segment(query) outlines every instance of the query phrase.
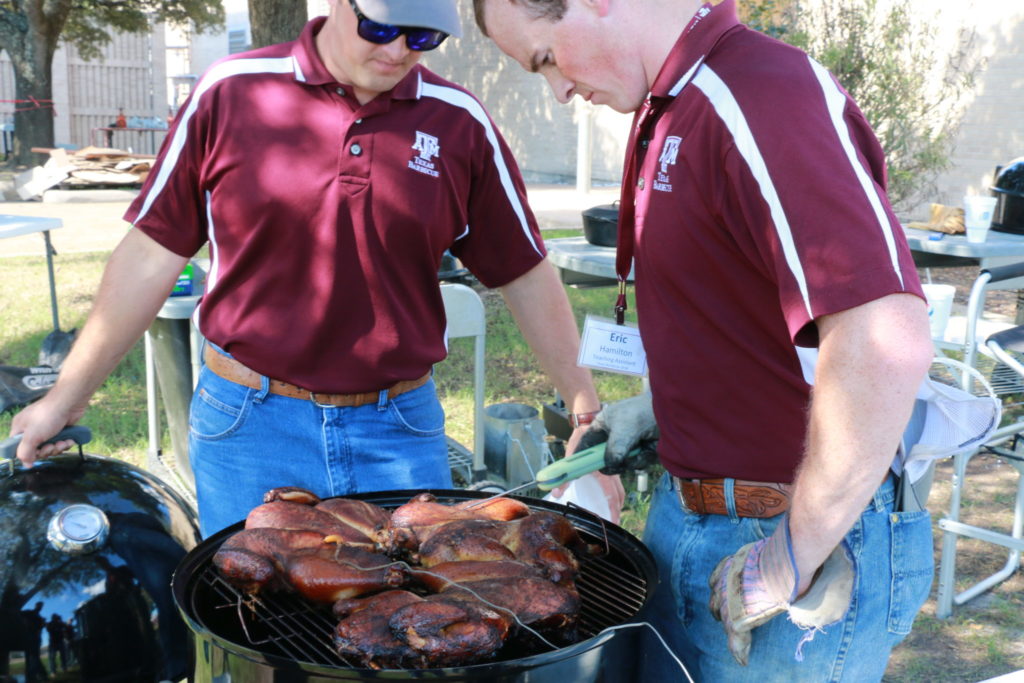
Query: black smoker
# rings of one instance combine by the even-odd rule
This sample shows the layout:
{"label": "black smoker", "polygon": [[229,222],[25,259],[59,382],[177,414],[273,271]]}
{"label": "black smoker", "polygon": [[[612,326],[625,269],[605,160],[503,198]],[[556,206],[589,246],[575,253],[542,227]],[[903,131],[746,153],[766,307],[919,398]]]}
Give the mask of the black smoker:
{"label": "black smoker", "polygon": [[55,669],[57,680],[135,683],[182,679],[187,673],[187,631],[173,604],[169,581],[177,564],[200,539],[196,517],[186,502],[173,490],[147,472],[122,461],[92,455],[64,454],[41,461],[30,469],[0,458],[0,681],[20,670],[28,681],[43,680]]}
{"label": "black smoker", "polygon": [[[536,499],[516,497],[534,508],[559,512],[572,521],[586,541],[608,549],[604,555],[582,559],[577,585],[582,602],[579,641],[566,647],[540,652],[507,654],[499,661],[456,668],[416,670],[367,670],[345,660],[333,648],[333,633],[337,622],[328,608],[319,608],[291,595],[243,596],[219,577],[210,560],[224,540],[243,526],[241,522],[203,541],[191,551],[175,572],[173,586],[175,600],[193,634],[194,682],[251,681],[399,680],[422,679],[456,681],[584,683],[602,681],[631,681],[638,652],[636,637],[641,626],[613,632],[605,628],[630,622],[650,599],[657,580],[653,557],[643,544],[633,536],[583,510]],[[389,508],[396,508],[421,491],[391,491],[350,496]],[[488,497],[487,493],[464,490],[432,490],[440,501],[449,503]]]}

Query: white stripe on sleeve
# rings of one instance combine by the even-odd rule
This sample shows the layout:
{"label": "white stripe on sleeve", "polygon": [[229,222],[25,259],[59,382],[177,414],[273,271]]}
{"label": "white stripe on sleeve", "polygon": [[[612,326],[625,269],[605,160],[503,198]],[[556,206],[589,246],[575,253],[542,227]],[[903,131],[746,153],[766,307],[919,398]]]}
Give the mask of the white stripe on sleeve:
{"label": "white stripe on sleeve", "polygon": [[196,111],[203,95],[216,83],[229,77],[246,74],[269,73],[301,73],[295,58],[289,57],[275,58],[240,59],[225,61],[214,66],[204,75],[193,94],[188,106],[179,121],[173,137],[163,157],[159,172],[147,195],[135,222],[141,221],[165,187],[186,143],[188,132],[188,123]]}
{"label": "white stripe on sleeve", "polygon": [[809,297],[806,278],[793,238],[791,227],[761,153],[740,107],[725,83],[706,65],[694,77],[693,82],[708,98],[717,113],[730,132],[738,150],[748,165],[758,185],[769,210],[787,264],[800,290],[809,318],[814,318]]}
{"label": "white stripe on sleeve", "polygon": [[435,98],[466,110],[484,129],[487,138],[492,146],[494,163],[507,198],[520,223],[521,229],[539,256],[543,253],[536,242],[527,222],[524,209],[513,184],[510,172],[503,156],[493,127],[484,109],[477,100],[460,90],[421,81],[420,90],[421,96]]}
{"label": "white stripe on sleeve", "polygon": [[808,57],[812,69],[822,88],[828,111],[842,147],[863,191],[878,221],[879,228],[886,243],[893,269],[903,288],[903,276],[899,263],[899,258],[892,226],[884,209],[881,200],[870,176],[858,158],[848,127],[843,116],[847,99],[828,71],[812,58]]}

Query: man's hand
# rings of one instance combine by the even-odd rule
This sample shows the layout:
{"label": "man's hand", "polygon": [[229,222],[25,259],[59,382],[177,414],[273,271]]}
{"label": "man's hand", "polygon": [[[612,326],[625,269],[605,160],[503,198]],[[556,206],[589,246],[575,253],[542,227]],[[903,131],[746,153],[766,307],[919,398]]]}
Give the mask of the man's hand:
{"label": "man's hand", "polygon": [[802,584],[808,583],[806,578],[802,581],[795,562],[787,518],[783,518],[772,536],[746,545],[721,561],[712,573],[709,582],[711,590],[710,608],[714,617],[723,623],[731,653],[742,666],[748,665],[752,630],[784,612],[789,612],[793,623],[802,628],[821,628],[841,619],[849,607],[854,581],[853,563],[842,544],[831,553],[805,594],[797,600]]}
{"label": "man's hand", "polygon": [[76,443],[70,439],[49,444],[42,443],[55,435],[66,426],[73,424],[84,415],[84,410],[66,411],[52,406],[53,399],[47,396],[32,404],[16,415],[12,421],[10,433],[12,437],[22,433],[22,440],[17,449],[17,457],[26,468],[32,467],[36,460],[56,455],[73,447]]}
{"label": "man's hand", "polygon": [[[598,414],[580,440],[579,449],[588,448],[606,441],[605,466],[600,471],[605,474],[620,474],[628,469],[641,469],[656,460],[654,444],[660,436],[654,417],[650,391],[639,395],[607,405]],[[640,453],[631,457],[630,452],[640,448]]]}

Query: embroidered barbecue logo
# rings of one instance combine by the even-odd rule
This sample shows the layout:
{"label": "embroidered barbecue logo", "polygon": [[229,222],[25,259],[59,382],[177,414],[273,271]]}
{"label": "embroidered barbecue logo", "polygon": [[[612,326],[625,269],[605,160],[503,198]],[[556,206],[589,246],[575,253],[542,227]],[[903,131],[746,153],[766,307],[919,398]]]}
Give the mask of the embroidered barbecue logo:
{"label": "embroidered barbecue logo", "polygon": [[418,152],[418,156],[413,157],[408,163],[409,168],[414,170],[434,177],[438,177],[439,173],[436,169],[436,164],[431,160],[435,157],[439,156],[440,148],[438,138],[420,131],[416,131],[416,138],[414,143],[411,148]]}
{"label": "embroidered barbecue logo", "polygon": [[674,136],[670,136],[665,139],[658,161],[660,168],[653,186],[655,190],[667,192],[672,192],[672,187],[668,173],[670,164],[675,166],[682,137]]}

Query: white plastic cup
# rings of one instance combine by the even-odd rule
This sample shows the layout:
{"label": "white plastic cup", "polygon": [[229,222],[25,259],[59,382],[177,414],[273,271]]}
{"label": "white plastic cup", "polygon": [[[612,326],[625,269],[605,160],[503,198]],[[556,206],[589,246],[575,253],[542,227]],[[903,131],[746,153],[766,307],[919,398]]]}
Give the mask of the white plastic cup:
{"label": "white plastic cup", "polygon": [[995,197],[981,196],[968,196],[964,196],[965,225],[968,242],[979,243],[986,241],[988,231],[991,225],[993,214],[997,201]]}
{"label": "white plastic cup", "polygon": [[944,284],[926,284],[922,285],[928,304],[928,312],[931,337],[937,340],[943,339],[949,320],[956,288],[952,285]]}

